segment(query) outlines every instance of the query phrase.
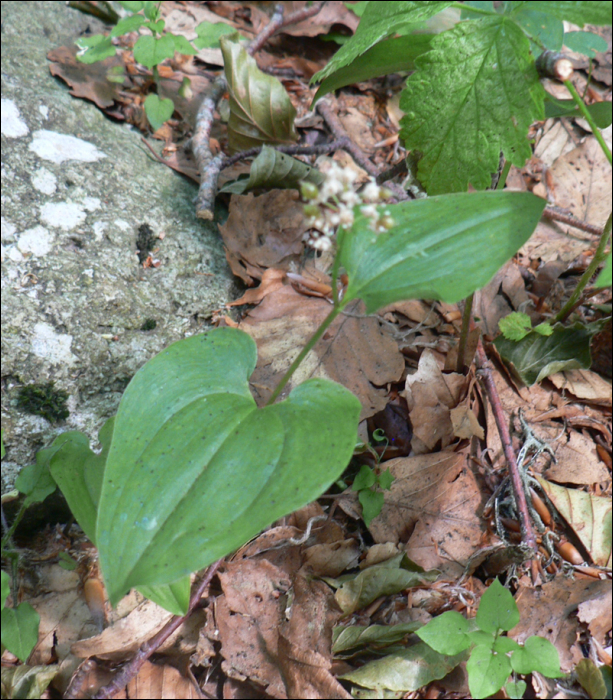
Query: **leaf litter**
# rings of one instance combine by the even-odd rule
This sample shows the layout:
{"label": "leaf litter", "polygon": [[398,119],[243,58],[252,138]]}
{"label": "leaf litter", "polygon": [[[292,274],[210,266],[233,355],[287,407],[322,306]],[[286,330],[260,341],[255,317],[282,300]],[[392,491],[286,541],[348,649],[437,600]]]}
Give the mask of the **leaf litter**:
{"label": "leaf litter", "polygon": [[[365,419],[378,416],[394,397],[406,400],[412,432],[409,455],[388,459],[383,449],[380,466],[395,476],[380,515],[365,529],[356,492],[341,485],[320,502],[331,507],[327,513],[317,504],[306,507],[246,545],[223,567],[209,594],[209,604],[134,678],[127,697],[196,697],[195,682],[212,697],[350,697],[351,682],[386,694],[424,690],[429,683],[440,697],[467,696],[466,676],[427,654],[411,635],[414,626],[449,608],[474,614],[485,576],[501,574],[492,556],[511,548],[503,546],[483,512],[505,463],[498,431],[475,374],[454,372],[453,348],[461,317],[455,305],[415,301],[395,304],[370,317],[357,307],[336,322],[312,352],[297,383],[313,375],[332,378],[354,391],[362,405],[362,435],[373,437]],[[589,564],[611,567],[611,385],[588,367],[563,371],[528,387],[500,368],[494,375],[506,416],[511,416],[516,449],[526,438],[518,419],[520,409],[529,428],[552,448],[539,454],[531,467],[542,490],[561,517],[555,527]],[[228,220],[220,226],[231,270],[249,287],[220,321],[241,327],[257,341],[259,359],[251,387],[262,405],[295,354],[329,310],[325,265],[309,260],[303,244],[304,224],[301,205],[293,189],[231,197]],[[83,595],[84,570],[73,573],[38,563],[34,567],[46,594],[31,601],[41,616],[41,637],[30,664],[61,664],[54,687],[62,693],[84,657],[99,659],[82,687],[93,690],[109,680],[105,660],[124,661],[170,616],[138,596],[125,599],[115,612],[105,604],[107,629],[97,633]],[[559,309],[585,265],[585,249],[595,249],[595,238],[562,222],[543,219],[531,239],[475,298],[476,322],[490,340],[498,334],[498,321],[511,311],[526,310],[535,326]],[[536,193],[591,224],[602,226],[611,208],[610,171],[584,121],[568,118],[537,122],[534,155],[524,168],[513,168],[506,186]],[[559,575],[535,588],[524,574],[515,597],[521,621],[509,636],[521,642],[533,633],[548,637],[559,651],[563,670],[571,671],[584,656],[583,648],[602,659],[611,634],[610,582],[598,579],[598,570],[575,566],[575,579]],[[304,83],[331,55],[330,46],[315,38],[338,26],[352,33],[359,23],[349,4],[330,1],[319,15],[282,30],[257,57],[261,70],[291,72],[283,81],[305,137],[315,141],[325,135],[321,121],[308,116],[314,91]],[[148,77],[137,70],[129,50],[99,64],[77,64],[72,46],[50,52],[51,72],[69,83],[73,96],[91,100],[110,115],[146,129],[142,104]],[[380,168],[399,159],[397,103],[398,93],[374,79],[329,99],[342,125]],[[163,162],[197,180],[197,171],[179,146],[211,77],[201,65],[221,66],[221,49],[202,49],[196,59],[160,67],[161,96],[172,96],[179,116],[153,135],[164,142]],[[211,3],[207,6],[168,2],[163,9],[169,31],[191,38],[199,21],[223,21],[252,39],[270,19],[260,3]],[[293,40],[315,48],[307,66],[287,48]],[[358,657],[343,660],[339,639],[354,636]],[[228,127],[217,123],[211,139],[227,152]],[[552,683],[535,676],[532,687],[539,698],[553,691]],[[181,98],[178,89],[188,76],[195,97]],[[82,545],[57,538],[58,545],[72,553]],[[610,73],[597,63],[598,79],[610,86]],[[333,158],[346,163],[350,156],[339,150]],[[287,13],[307,4],[289,1]],[[313,517],[320,518],[301,542]],[[190,669],[181,674],[171,663]],[[611,127],[603,132],[610,145]]]}

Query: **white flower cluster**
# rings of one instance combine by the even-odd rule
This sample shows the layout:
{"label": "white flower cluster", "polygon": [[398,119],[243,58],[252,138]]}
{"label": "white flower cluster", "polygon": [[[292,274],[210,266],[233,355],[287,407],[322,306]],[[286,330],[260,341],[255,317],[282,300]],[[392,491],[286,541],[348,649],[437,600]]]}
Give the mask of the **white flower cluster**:
{"label": "white flower cluster", "polygon": [[360,212],[371,221],[371,228],[378,233],[388,230],[395,224],[388,211],[380,214],[376,206],[392,194],[387,190],[378,186],[373,179],[358,193],[355,188],[356,173],[349,167],[343,168],[333,161],[325,173],[326,179],[319,189],[314,183],[303,182],[301,188],[301,192],[304,199],[308,201],[304,208],[310,230],[305,234],[304,239],[309,246],[317,250],[326,251],[332,247],[332,238],[339,227],[350,229],[354,221],[354,207],[360,205]]}

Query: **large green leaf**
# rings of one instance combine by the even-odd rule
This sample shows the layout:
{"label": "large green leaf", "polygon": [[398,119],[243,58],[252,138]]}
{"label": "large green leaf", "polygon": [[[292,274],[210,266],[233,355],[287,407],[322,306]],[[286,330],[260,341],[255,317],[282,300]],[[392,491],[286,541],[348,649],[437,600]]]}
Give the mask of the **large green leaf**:
{"label": "large green leaf", "polygon": [[256,346],[248,335],[235,329],[224,328],[176,342],[147,363],[133,378],[121,400],[105,470],[96,531],[101,567],[112,605],[131,587],[171,583],[233,551],[276,519],[316,498],[346,467],[355,445],[360,403],[348,390],[330,381],[313,379],[302,384],[283,402],[258,410],[247,383],[256,363]]}
{"label": "large green leaf", "polygon": [[265,145],[253,162],[248,178],[239,179],[226,183],[219,189],[220,193],[242,194],[246,191],[256,188],[276,189],[291,188],[299,189],[300,182],[307,181],[319,185],[323,182],[324,176],[315,168],[297,159]]}
{"label": "large green leaf", "polygon": [[238,34],[228,36],[221,36],[220,41],[224,62],[224,70],[229,92],[230,114],[228,125],[229,151],[234,152],[269,143],[290,143],[298,139],[294,126],[296,112],[281,82],[276,78],[260,71],[255,61],[239,43]]}
{"label": "large green leaf", "polygon": [[532,122],[544,117],[544,93],[530,51],[530,44],[523,32],[514,22],[497,15],[479,20],[464,22],[432,39],[432,50],[415,59],[418,69],[411,75],[401,96],[400,107],[406,114],[401,121],[401,135],[408,149],[417,149],[425,155],[420,161],[418,176],[430,195],[467,190],[469,183],[477,189],[484,189],[491,185],[491,174],[497,170],[501,149],[508,161],[520,167],[532,153],[526,134]]}
{"label": "large green leaf", "polygon": [[380,42],[361,55],[354,59],[350,65],[344,66],[329,74],[322,82],[314,98],[313,103],[326,94],[345,86],[400,71],[409,71],[414,69],[414,62],[417,57],[429,49],[432,36],[428,34],[420,34],[399,37]]}
{"label": "large green leaf", "polygon": [[542,12],[572,23],[582,26],[586,24],[611,25],[611,2],[590,0],[576,1],[571,0],[550,2],[550,0],[529,0],[524,2],[513,2],[512,11],[528,9]]}
{"label": "large green leaf", "polygon": [[312,82],[322,81],[341,68],[350,64],[359,56],[383,39],[393,34],[398,29],[408,24],[423,22],[454,3],[442,1],[381,1],[371,2],[367,5],[360,22],[353,37],[339,49],[324,69],[313,76]]}
{"label": "large green leaf", "polygon": [[413,298],[440,299],[447,302],[458,301],[488,283],[497,271],[528,239],[536,226],[546,202],[529,193],[509,192],[480,193],[447,195],[401,203],[386,207],[397,224],[390,232],[381,234],[373,233],[364,217],[358,217],[351,231],[345,235],[341,247],[341,262],[349,275],[349,284],[344,297],[344,304],[359,297],[365,302],[368,314],[392,302]]}

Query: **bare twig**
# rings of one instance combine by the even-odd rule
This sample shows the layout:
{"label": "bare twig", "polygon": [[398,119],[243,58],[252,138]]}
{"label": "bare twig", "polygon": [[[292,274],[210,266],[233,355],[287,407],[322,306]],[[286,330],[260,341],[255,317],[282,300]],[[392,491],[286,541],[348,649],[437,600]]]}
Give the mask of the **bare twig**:
{"label": "bare twig", "polygon": [[[335,141],[325,144],[306,146],[294,145],[270,147],[277,151],[290,155],[319,155],[343,148],[344,141]],[[224,158],[221,167],[222,170],[244,159],[252,158],[260,153],[263,147],[257,146]]]}
{"label": "bare twig", "polygon": [[100,689],[95,697],[99,699],[111,698],[127,685],[132,678],[136,676],[145,662],[187,619],[196,607],[217,571],[223,562],[222,558],[209,567],[202,581],[191,596],[187,614],[183,616],[173,616],[163,628],[153,637],[142,645],[131,661],[116,675],[111,683]]}
{"label": "bare twig", "polygon": [[263,47],[266,43],[283,24],[283,16],[284,10],[283,5],[279,4],[275,6],[274,13],[270,21],[251,43],[247,50],[250,56],[252,56]]}
{"label": "bare twig", "polygon": [[[526,544],[536,553],[538,549],[536,538],[532,527],[524,489],[504,412],[492,374],[492,369],[484,350],[481,339],[479,339],[476,352],[475,360],[489,400],[501,440],[507,464],[519,517],[522,536],[522,541]],[[533,578],[537,572],[533,570]]]}
{"label": "bare twig", "polygon": [[351,141],[347,134],[338,117],[332,109],[328,101],[322,99],[318,101],[316,109],[320,113],[336,140],[344,142],[342,148],[348,152],[357,164],[367,172],[370,176],[375,177],[379,174],[378,169],[362,151],[358,146]]}
{"label": "bare twig", "polygon": [[543,212],[543,216],[549,219],[567,224],[573,227],[597,236],[602,236],[603,232],[603,229],[597,226],[581,221],[571,214],[562,212],[550,207],[546,207]]}

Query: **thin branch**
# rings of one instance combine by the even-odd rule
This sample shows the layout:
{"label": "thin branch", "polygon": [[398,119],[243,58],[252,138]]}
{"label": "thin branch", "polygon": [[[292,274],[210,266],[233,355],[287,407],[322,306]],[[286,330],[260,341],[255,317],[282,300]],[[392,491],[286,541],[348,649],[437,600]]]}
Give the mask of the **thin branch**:
{"label": "thin branch", "polygon": [[[269,146],[276,151],[290,155],[319,155],[343,148],[345,141],[334,141],[326,144],[315,145],[311,146],[290,145],[286,146]],[[263,147],[258,146],[235,154],[231,156],[226,156],[223,160],[221,167],[221,171],[239,161],[257,156],[261,151]]]}
{"label": "thin branch", "polygon": [[283,5],[279,4],[275,6],[274,13],[270,21],[251,43],[247,50],[250,56],[252,56],[263,47],[266,43],[283,24],[283,16],[284,10]]}
{"label": "thin branch", "polygon": [[603,233],[603,229],[597,226],[581,221],[571,214],[562,212],[550,207],[546,207],[543,212],[543,216],[549,219],[567,224],[575,228],[601,237]]}
{"label": "thin branch", "polygon": [[174,615],[156,635],[142,645],[131,661],[118,672],[111,683],[99,690],[95,698],[102,699],[111,698],[127,685],[132,678],[136,676],[147,659],[186,621],[200,601],[215,574],[223,562],[222,558],[209,567],[203,579],[191,596],[187,613],[184,617]]}

